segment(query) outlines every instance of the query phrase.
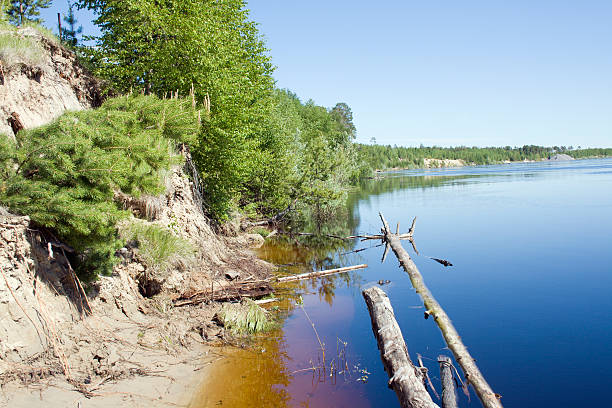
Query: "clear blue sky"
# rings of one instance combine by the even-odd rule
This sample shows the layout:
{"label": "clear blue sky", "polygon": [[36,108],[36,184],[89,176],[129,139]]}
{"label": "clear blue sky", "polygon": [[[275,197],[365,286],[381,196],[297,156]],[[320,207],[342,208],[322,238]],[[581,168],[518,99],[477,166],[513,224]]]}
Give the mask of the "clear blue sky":
{"label": "clear blue sky", "polygon": [[[353,110],[359,141],[367,142],[374,136],[379,144],[417,145],[519,146],[525,144],[612,147],[612,1],[527,0],[503,1],[411,1],[311,0],[307,2],[272,0],[249,1],[252,19],[258,22],[276,66],[277,87],[292,89],[304,100],[312,98],[317,104],[331,107],[337,102],[346,102]],[[54,14],[66,2],[55,0],[52,8],[44,12],[46,19],[56,26]],[[77,15],[87,32],[93,31],[87,12],[80,11]]]}

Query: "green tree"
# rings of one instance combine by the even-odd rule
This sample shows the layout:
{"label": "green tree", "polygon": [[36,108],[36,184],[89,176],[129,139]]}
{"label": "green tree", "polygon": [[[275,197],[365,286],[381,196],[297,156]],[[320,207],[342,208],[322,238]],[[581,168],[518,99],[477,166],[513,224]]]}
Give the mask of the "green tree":
{"label": "green tree", "polygon": [[77,27],[77,20],[74,14],[74,6],[69,0],[68,5],[68,14],[63,16],[63,20],[68,26],[62,27],[62,31],[60,37],[64,42],[72,46],[72,47],[76,47],[78,43],[78,39],[77,36],[82,33],[84,27],[80,26]]}
{"label": "green tree", "polygon": [[336,104],[334,108],[333,107],[331,111],[332,115],[338,122],[342,124],[345,130],[347,135],[350,139],[354,139],[356,136],[356,128],[353,122],[353,115],[351,109],[346,103],[342,102]]}
{"label": "green tree", "polygon": [[58,237],[76,250],[75,264],[81,273],[92,275],[110,271],[114,259],[113,254],[121,245],[116,232],[116,222],[129,215],[113,200],[116,192],[136,197],[142,194],[158,194],[164,191],[161,176],[177,158],[173,153],[173,144],[193,142],[198,129],[197,120],[190,101],[172,100],[162,101],[153,97],[120,97],[106,102],[100,109],[67,113],[48,125],[18,133],[14,142],[5,137],[0,137],[0,203],[16,213],[30,216],[34,222],[53,231]]}
{"label": "green tree", "polygon": [[7,9],[10,22],[16,25],[21,25],[27,22],[42,23],[42,19],[39,18],[41,8],[49,8],[52,0],[10,0],[10,4]]}
{"label": "green tree", "polygon": [[259,168],[261,156],[256,153],[269,148],[268,120],[273,110],[273,66],[255,23],[250,20],[243,0],[216,0],[212,1],[190,0],[79,0],[79,6],[91,8],[98,16],[96,21],[102,33],[90,54],[98,68],[96,73],[109,80],[117,90],[126,92],[134,88],[144,88],[146,93],[154,93],[161,97],[170,92],[178,92],[184,95],[194,89],[196,102],[204,108],[202,116],[203,128],[192,151],[202,175],[202,179],[207,191],[210,208],[217,217],[223,218],[240,199],[253,173]]}

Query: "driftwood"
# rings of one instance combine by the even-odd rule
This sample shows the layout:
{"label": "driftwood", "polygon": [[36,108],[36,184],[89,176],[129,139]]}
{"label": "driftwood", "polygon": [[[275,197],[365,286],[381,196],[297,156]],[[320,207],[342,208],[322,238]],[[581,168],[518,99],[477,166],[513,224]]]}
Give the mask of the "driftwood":
{"label": "driftwood", "polygon": [[367,268],[368,264],[361,264],[359,265],[339,268],[320,271],[310,272],[297,275],[282,277],[278,278],[276,282],[287,282],[303,280],[318,277],[330,275],[349,271],[358,269],[362,269]]}
{"label": "driftwood", "polygon": [[458,408],[457,399],[457,395],[455,389],[455,384],[453,380],[452,367],[452,362],[450,357],[443,355],[438,356],[438,360],[440,367],[440,371],[442,386],[442,408]]}
{"label": "driftwood", "polygon": [[197,304],[209,301],[217,301],[221,302],[234,300],[238,300],[245,297],[252,298],[260,298],[269,295],[273,293],[273,289],[268,282],[262,281],[257,282],[239,282],[230,286],[225,286],[213,287],[209,290],[198,291],[193,293],[187,293],[182,295],[178,298],[173,300],[173,305],[177,307]]}
{"label": "driftwood", "polygon": [[400,329],[395,318],[391,304],[386,294],[378,286],[363,290],[362,293],[368,308],[371,319],[373,333],[376,338],[382,361],[386,371],[390,378],[388,384],[395,392],[402,408],[434,408],[439,406],[434,403],[425,388],[423,373],[412,363]]}
{"label": "driftwood", "polygon": [[[413,286],[422,299],[426,309],[425,316],[432,315],[439,327],[448,346],[458,363],[464,371],[467,382],[471,384],[485,408],[498,408],[502,407],[497,394],[494,393],[476,365],[474,360],[463,343],[457,331],[446,313],[431,293],[425,284],[422,276],[407,252],[402,246],[400,241],[402,234],[392,233],[382,213],[379,213],[383,226],[384,241],[392,248],[404,270],[408,273]],[[414,231],[414,220],[413,227],[409,233],[411,239]]]}

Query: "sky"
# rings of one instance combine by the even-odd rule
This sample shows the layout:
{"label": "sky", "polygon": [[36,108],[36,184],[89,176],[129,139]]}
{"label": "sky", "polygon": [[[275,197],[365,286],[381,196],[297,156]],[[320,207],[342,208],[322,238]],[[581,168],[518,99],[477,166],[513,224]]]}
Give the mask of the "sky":
{"label": "sky", "polygon": [[[321,106],[332,107],[338,102],[346,102],[352,109],[359,142],[369,143],[373,137],[378,144],[457,146],[521,146],[525,144],[612,147],[612,1],[585,0],[443,1],[382,0],[377,2],[357,0],[311,0],[307,2],[280,0],[250,0],[251,19],[258,23],[276,68],[274,75],[278,87],[291,89],[304,101],[311,99]],[[43,16],[56,30],[57,12],[66,10],[66,1],[54,0],[52,7],[43,11]],[[89,13],[80,10],[76,14],[87,34],[96,32]]]}

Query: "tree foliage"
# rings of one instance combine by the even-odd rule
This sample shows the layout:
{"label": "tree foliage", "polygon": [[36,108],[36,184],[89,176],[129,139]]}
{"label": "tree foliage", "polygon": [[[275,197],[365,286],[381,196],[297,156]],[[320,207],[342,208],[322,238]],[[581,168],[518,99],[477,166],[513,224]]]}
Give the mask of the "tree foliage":
{"label": "tree foliage", "polygon": [[203,110],[203,128],[197,144],[192,149],[193,155],[202,173],[202,179],[208,191],[209,204],[215,215],[222,219],[237,201],[251,173],[256,172],[264,157],[274,156],[266,152],[269,136],[266,126],[273,107],[273,93],[272,64],[254,22],[249,20],[244,0],[147,0],[131,1],[101,0],[91,1],[81,0],[78,5],[90,8],[99,14],[96,22],[100,27],[102,35],[97,39],[97,47],[90,49],[90,56],[98,64],[97,74],[109,79],[116,89],[124,92],[134,88],[142,88],[161,97],[173,91],[185,95],[193,88],[197,102]]}
{"label": "tree foliage", "polygon": [[76,47],[78,43],[78,35],[82,33],[84,27],[80,26],[77,27],[77,20],[74,14],[74,5],[69,0],[68,5],[68,14],[63,16],[63,20],[66,24],[66,26],[62,27],[61,32],[60,39],[72,47]]}
{"label": "tree foliage", "polygon": [[38,23],[42,23],[42,19],[40,17],[40,9],[50,7],[52,0],[10,0],[10,3],[6,11],[9,17],[9,21],[15,25],[19,25],[27,22]]}
{"label": "tree foliage", "polygon": [[173,144],[194,141],[198,130],[198,123],[190,102],[175,100],[162,101],[152,97],[121,97],[107,101],[99,110],[67,113],[49,125],[32,130],[19,132],[15,142],[0,137],[0,203],[14,212],[30,216],[34,222],[55,232],[59,238],[74,248],[79,255],[77,263],[81,272],[94,275],[99,272],[108,272],[112,265],[114,252],[121,244],[116,233],[116,222],[129,215],[112,200],[116,191],[136,197],[143,193],[158,194],[163,191],[162,174],[178,158],[173,152]]}
{"label": "tree foliage", "polygon": [[355,133],[351,110],[346,103],[340,103],[330,110],[310,103],[303,104],[293,95],[287,92],[274,90],[270,58],[255,23],[250,20],[243,0],[137,0],[128,1],[106,0],[80,0],[78,5],[94,10],[98,15],[96,22],[102,30],[96,48],[90,50],[91,57],[98,65],[97,73],[110,80],[119,91],[140,88],[160,96],[176,91],[185,94],[193,89],[198,106],[202,109],[202,129],[191,151],[201,173],[209,208],[215,217],[222,220],[238,205],[262,214],[272,214],[297,198],[310,203],[315,196],[320,204],[325,200],[332,202],[343,194],[331,194],[332,190],[339,192],[347,188],[354,164],[354,150],[351,143]]}

